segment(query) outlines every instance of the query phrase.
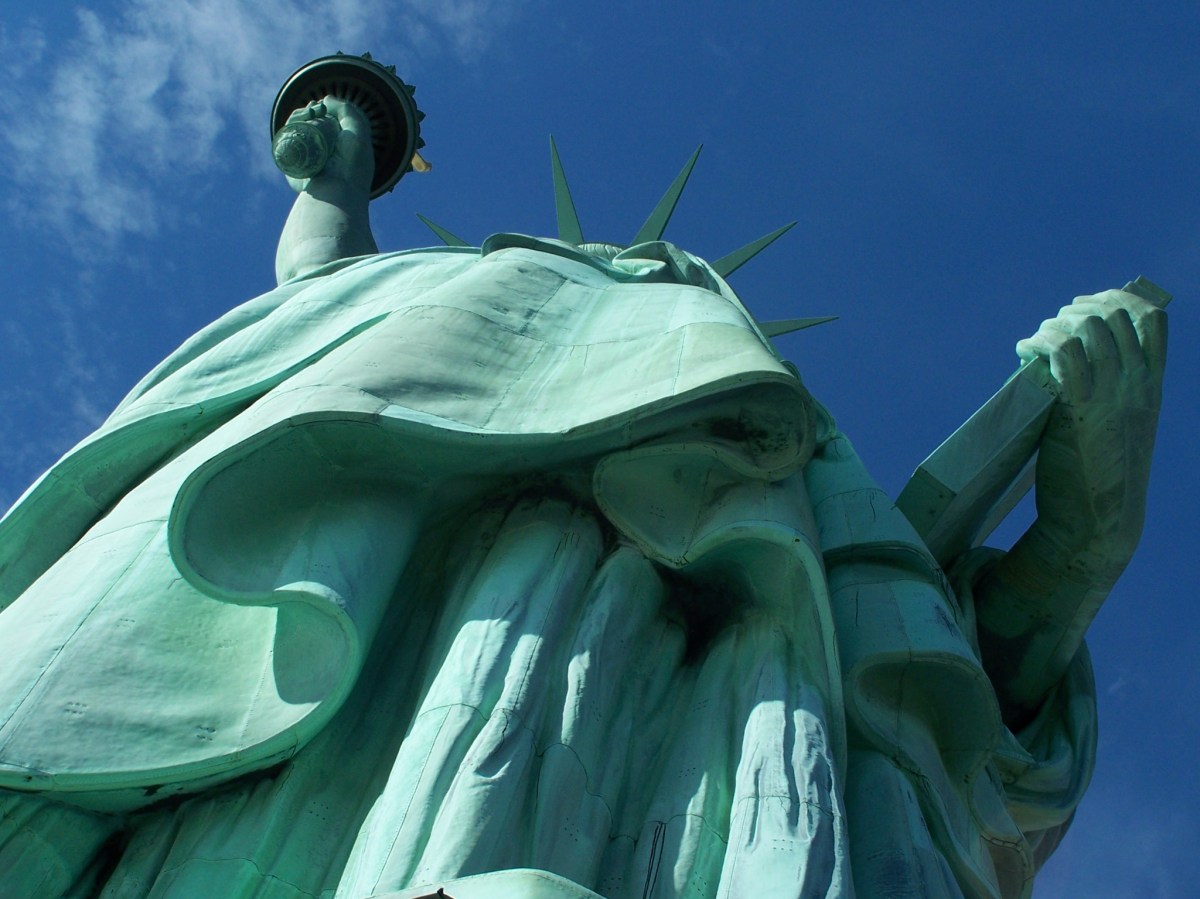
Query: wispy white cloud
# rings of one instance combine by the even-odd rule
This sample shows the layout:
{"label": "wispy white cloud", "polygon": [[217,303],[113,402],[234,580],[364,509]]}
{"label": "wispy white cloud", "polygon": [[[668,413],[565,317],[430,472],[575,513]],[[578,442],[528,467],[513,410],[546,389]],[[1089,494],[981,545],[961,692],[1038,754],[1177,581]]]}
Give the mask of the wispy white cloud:
{"label": "wispy white cloud", "polygon": [[280,83],[294,65],[341,48],[352,53],[368,48],[402,67],[413,58],[448,52],[469,59],[494,37],[497,27],[511,16],[515,4],[489,0],[326,0],[320,4],[303,0],[124,0],[106,15],[80,8],[72,35],[54,39],[34,18],[0,27],[0,53],[9,87],[0,97],[0,110],[6,122],[0,140],[9,169],[8,211],[22,225],[52,226],[67,236],[83,227],[111,240],[157,232],[169,209],[170,184],[190,175],[211,177],[234,165],[267,175],[266,112]]}

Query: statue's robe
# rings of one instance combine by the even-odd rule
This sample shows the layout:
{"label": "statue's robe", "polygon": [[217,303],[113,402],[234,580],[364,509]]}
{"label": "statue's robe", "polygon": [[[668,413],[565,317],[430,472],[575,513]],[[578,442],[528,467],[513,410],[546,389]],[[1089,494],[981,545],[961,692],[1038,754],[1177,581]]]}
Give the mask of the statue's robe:
{"label": "statue's robe", "polygon": [[1019,896],[1069,820],[1091,773],[1095,693],[1082,655],[1025,733],[1008,733],[975,649],[970,584],[991,556],[975,551],[948,578],[713,269],[667,243],[647,243],[606,259],[556,241],[499,234],[479,249],[419,250],[338,262],[239,307],[191,339],[142,381],[106,423],[33,485],[0,524],[0,875],[13,895],[84,894],[107,883],[106,896],[372,896],[503,869],[541,868],[612,899],[629,896]]}

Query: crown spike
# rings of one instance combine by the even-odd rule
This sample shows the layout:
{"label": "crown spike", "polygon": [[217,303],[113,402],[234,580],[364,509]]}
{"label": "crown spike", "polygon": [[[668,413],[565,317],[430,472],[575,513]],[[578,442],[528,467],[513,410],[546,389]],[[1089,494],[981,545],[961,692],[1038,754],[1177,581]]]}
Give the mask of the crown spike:
{"label": "crown spike", "polygon": [[721,277],[726,278],[798,223],[794,221],[734,251],[712,263],[712,267]]}
{"label": "crown spike", "polygon": [[661,239],[703,146],[700,145],[674,180],[631,242],[631,246]]}
{"label": "crown spike", "polygon": [[759,328],[766,337],[774,337],[837,320],[838,316],[818,317],[778,320],[759,322]]}
{"label": "crown spike", "polygon": [[447,246],[458,247],[463,247],[470,246],[465,241],[423,216],[417,213],[417,217]]}
{"label": "crown spike", "polygon": [[552,135],[550,143],[557,223],[559,239],[577,245],[582,244],[584,240],[578,217],[558,152]]}

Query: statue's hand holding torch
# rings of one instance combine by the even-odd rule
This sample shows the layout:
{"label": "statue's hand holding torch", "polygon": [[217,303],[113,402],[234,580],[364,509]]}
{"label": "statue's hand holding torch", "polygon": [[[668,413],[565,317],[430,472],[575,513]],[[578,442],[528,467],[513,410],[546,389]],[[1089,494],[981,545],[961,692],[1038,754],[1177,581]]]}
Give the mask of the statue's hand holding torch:
{"label": "statue's hand holding torch", "polygon": [[294,111],[273,140],[273,156],[276,164],[297,192],[303,191],[314,178],[328,178],[344,182],[357,189],[369,192],[374,165],[370,125],[363,113],[353,104],[331,95]]}

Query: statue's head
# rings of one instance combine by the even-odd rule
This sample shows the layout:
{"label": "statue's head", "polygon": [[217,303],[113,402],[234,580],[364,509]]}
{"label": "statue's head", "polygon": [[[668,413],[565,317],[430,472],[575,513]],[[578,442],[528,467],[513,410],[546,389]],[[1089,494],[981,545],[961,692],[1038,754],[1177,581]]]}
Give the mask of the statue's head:
{"label": "statue's head", "polygon": [[[742,308],[750,321],[768,338],[833,320],[832,316],[760,322],[753,316],[725,281],[726,277],[751,259],[794,226],[795,221],[777,229],[710,263],[661,240],[702,148],[695,151],[628,245],[586,241],[555,143],[551,137],[550,145],[558,234],[557,239],[535,238],[511,234],[496,234],[482,242],[485,252],[507,246],[530,246],[628,272],[645,271],[647,266],[661,266],[664,278],[703,287],[725,295]],[[423,216],[417,215],[447,246],[470,247],[467,241]]]}

